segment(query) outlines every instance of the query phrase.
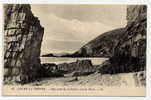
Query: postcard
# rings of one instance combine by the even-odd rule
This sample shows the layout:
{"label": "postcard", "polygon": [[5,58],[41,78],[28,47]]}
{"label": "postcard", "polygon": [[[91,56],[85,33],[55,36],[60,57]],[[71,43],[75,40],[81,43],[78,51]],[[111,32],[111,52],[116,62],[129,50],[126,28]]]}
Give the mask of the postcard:
{"label": "postcard", "polygon": [[114,5],[110,4],[3,4],[3,13],[4,23],[3,27],[4,43],[3,89],[3,95],[6,96],[146,96],[146,62],[147,28],[147,5],[138,5],[118,4]]}

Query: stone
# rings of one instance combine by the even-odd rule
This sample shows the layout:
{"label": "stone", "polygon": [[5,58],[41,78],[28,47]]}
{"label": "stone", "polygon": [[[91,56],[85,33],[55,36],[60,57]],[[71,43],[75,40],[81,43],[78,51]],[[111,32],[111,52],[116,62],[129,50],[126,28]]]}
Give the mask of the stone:
{"label": "stone", "polygon": [[4,71],[4,77],[7,77],[11,75],[11,70],[12,72],[11,68],[5,68]]}
{"label": "stone", "polygon": [[20,71],[20,68],[16,67],[14,68],[12,68],[12,76],[16,76],[19,75]]}
{"label": "stone", "polygon": [[139,87],[146,86],[146,71],[142,71],[134,73],[133,77],[135,81],[136,86]]}
{"label": "stone", "polygon": [[12,67],[15,66],[16,60],[17,59],[11,59],[10,67],[11,65]]}
{"label": "stone", "polygon": [[92,73],[96,71],[96,67],[92,65],[91,60],[77,60],[76,62],[68,63],[58,64],[58,70],[65,71],[63,72],[70,73],[75,72],[82,73],[79,75],[83,75],[87,73]]}

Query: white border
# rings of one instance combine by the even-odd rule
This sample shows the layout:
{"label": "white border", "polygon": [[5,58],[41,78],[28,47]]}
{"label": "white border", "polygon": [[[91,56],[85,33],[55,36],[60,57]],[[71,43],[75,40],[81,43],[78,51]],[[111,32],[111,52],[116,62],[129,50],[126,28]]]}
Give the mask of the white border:
{"label": "white border", "polygon": [[90,0],[0,0],[0,3],[28,3],[26,4],[31,3],[42,4],[40,3],[45,4],[49,3],[56,4],[147,4],[150,2],[147,0],[92,0],[94,1]]}
{"label": "white border", "polygon": [[[145,97],[114,97],[103,97],[99,98],[95,97],[92,98],[88,97],[82,98],[84,97],[77,98],[83,100],[84,99],[90,100],[88,99],[97,99],[116,100],[131,100],[137,99],[135,100],[140,100],[144,99],[151,100],[151,77],[150,79],[151,75],[151,48],[150,50],[151,44],[151,34],[150,36],[151,30],[151,1],[147,0],[108,0],[104,1],[100,0],[0,0],[0,66],[0,75],[2,75],[3,62],[3,57],[2,53],[3,49],[2,41],[3,43],[2,26],[3,21],[2,14],[2,4],[5,3],[28,3],[41,4],[39,3],[46,4],[50,3],[53,4],[147,4],[148,10],[147,18],[148,22],[147,27],[148,27],[147,30],[147,97],[143,98]],[[26,98],[22,97],[17,97],[19,98],[13,97],[10,98],[6,97],[0,97],[0,99],[12,100],[16,99],[17,100],[24,99],[22,100],[30,99],[28,100],[33,99],[33,98],[33,97],[27,97]],[[58,99],[56,100],[62,99],[60,100],[65,99],[69,100],[72,99],[78,99],[72,97],[64,98],[66,97],[57,98],[59,97],[52,97],[51,99]],[[36,100],[40,100],[42,98],[40,97],[34,97]],[[46,97],[42,99],[49,99],[51,98]],[[2,86],[0,83],[0,90]],[[1,79],[1,84],[2,82],[2,80]],[[2,76],[0,78],[2,79]],[[0,92],[1,95],[1,90]]]}

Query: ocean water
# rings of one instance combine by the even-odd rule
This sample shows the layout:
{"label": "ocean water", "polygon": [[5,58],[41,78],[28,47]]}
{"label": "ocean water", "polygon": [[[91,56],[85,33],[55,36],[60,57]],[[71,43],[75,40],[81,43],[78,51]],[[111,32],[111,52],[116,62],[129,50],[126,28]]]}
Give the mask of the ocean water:
{"label": "ocean water", "polygon": [[93,65],[96,65],[101,64],[106,60],[108,60],[108,58],[76,58],[62,57],[42,57],[40,58],[41,60],[42,65],[44,63],[53,63],[57,64],[66,63],[76,62],[77,60],[81,60],[90,59]]}

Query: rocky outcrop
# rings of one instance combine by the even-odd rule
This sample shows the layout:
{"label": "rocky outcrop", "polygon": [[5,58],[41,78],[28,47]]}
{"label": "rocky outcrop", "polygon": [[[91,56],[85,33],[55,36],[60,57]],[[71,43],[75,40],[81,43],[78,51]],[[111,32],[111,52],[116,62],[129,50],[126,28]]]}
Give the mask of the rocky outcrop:
{"label": "rocky outcrop", "polygon": [[145,59],[146,53],[146,38],[147,22],[147,10],[146,6],[142,5],[133,6],[135,5],[131,6],[128,6],[127,11],[127,17],[128,23],[126,27],[126,31],[124,35],[121,38],[118,45],[117,46],[115,50],[114,56],[128,56],[137,57],[139,58],[144,57]]}
{"label": "rocky outcrop", "polygon": [[114,49],[114,55],[109,59],[108,64],[107,64],[100,68],[100,72],[103,73],[109,73],[111,74],[129,72],[135,72],[142,71],[146,70],[146,39],[147,21],[147,9],[145,5],[130,5],[132,6],[128,6],[127,11],[127,17],[128,23],[126,27],[125,28],[125,32],[120,39],[117,45]]}
{"label": "rocky outcrop", "polygon": [[58,69],[57,65],[52,63],[46,63],[41,65],[41,71],[40,69],[39,73],[41,76],[42,77],[63,77],[64,76],[64,72]]}
{"label": "rocky outcrop", "polygon": [[129,5],[127,8],[127,24],[131,24],[132,22],[137,21],[142,19],[146,19],[147,17],[147,6],[145,5]]}
{"label": "rocky outcrop", "polygon": [[96,70],[95,66],[92,65],[91,60],[77,60],[76,62],[68,63],[59,64],[57,67],[57,69],[67,73],[77,72],[81,73],[82,76],[84,73],[89,73],[97,71]]}
{"label": "rocky outcrop", "polygon": [[97,66],[93,66],[91,62],[91,60],[77,60],[76,62],[66,63],[58,64],[58,65],[51,63],[53,64],[49,63],[46,63],[41,65],[41,71],[38,73],[42,76],[40,77],[61,77],[65,75],[66,74],[68,74],[70,76],[79,76],[88,75],[93,73],[97,71]]}
{"label": "rocky outcrop", "polygon": [[127,15],[128,25],[126,27],[126,31],[124,35],[121,38],[119,43],[115,49],[114,55],[113,57],[119,58],[119,62],[124,62],[126,60],[132,61],[133,59],[133,64],[136,63],[138,68],[141,68],[138,70],[145,70],[146,62],[146,42],[147,24],[147,9],[145,5],[138,5],[134,6],[134,5],[132,6],[128,6],[127,10],[128,16]]}
{"label": "rocky outcrop", "polygon": [[36,17],[32,14],[30,5],[22,4],[6,4],[8,5],[4,5],[4,16],[5,20],[4,25],[4,39],[5,37],[4,46],[5,51],[4,58],[4,80],[5,82],[9,81],[13,81],[23,83],[29,82],[35,80],[38,76],[38,72],[40,68],[40,58],[39,60],[41,44],[43,36],[44,30],[44,29],[40,24],[40,22],[37,17]]}

